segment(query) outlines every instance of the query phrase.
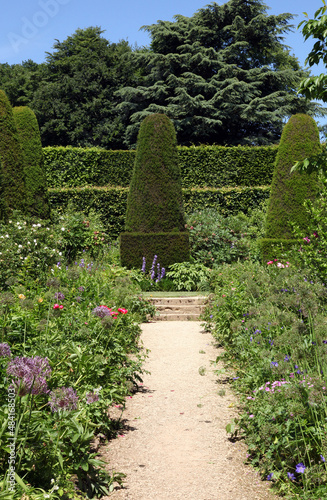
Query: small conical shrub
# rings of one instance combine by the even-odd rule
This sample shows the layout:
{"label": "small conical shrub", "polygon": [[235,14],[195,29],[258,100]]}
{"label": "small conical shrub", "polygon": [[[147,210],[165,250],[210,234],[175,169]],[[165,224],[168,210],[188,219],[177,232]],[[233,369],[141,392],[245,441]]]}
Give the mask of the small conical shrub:
{"label": "small conical shrub", "polygon": [[279,145],[271,187],[271,191],[268,206],[266,225],[266,238],[261,241],[264,260],[278,257],[277,252],[281,253],[281,246],[286,250],[298,243],[294,239],[292,223],[301,228],[305,231],[308,223],[307,214],[303,206],[304,201],[308,199],[315,200],[320,193],[321,185],[316,174],[302,174],[295,172],[291,173],[290,170],[295,163],[319,152],[321,148],[320,144],[318,127],[312,117],[304,114],[298,114],[292,116],[284,127]]}
{"label": "small conical shrub", "polygon": [[46,176],[44,166],[43,152],[38,123],[34,112],[27,106],[13,107],[13,115],[19,135],[25,159],[25,167],[24,171],[25,183],[25,194],[26,212],[30,215],[45,219],[50,218],[50,208]]}
{"label": "small conical shrub", "polygon": [[172,263],[189,260],[189,245],[188,234],[185,229],[180,170],[178,162],[177,144],[174,126],[168,117],[162,114],[151,114],[143,121],[139,130],[134,168],[131,180],[127,202],[126,221],[126,232],[121,234],[120,240],[121,260],[122,265],[128,267],[142,267],[143,256],[150,265],[155,255],[162,266],[167,267]]}
{"label": "small conical shrub", "polygon": [[0,159],[1,173],[0,177],[2,185],[1,190],[3,194],[5,209],[17,209],[25,212],[25,197],[24,174],[25,161],[19,136],[14,119],[11,105],[5,93],[0,89]]}

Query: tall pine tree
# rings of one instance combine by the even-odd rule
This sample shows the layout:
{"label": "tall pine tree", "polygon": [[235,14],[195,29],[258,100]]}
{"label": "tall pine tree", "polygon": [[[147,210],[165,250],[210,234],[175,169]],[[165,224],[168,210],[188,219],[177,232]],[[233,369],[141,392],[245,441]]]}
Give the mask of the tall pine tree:
{"label": "tall pine tree", "polygon": [[297,112],[315,113],[318,105],[306,102],[304,98],[296,94],[297,86],[306,73],[300,66],[297,60],[283,44],[283,34],[290,30],[291,14],[268,15],[266,5],[259,0],[232,0],[220,6],[215,2],[199,10],[191,17],[176,15],[174,22],[162,21],[142,28],[150,33],[152,41],[150,51],[135,52],[135,63],[145,74],[143,84],[136,87],[126,87],[120,91],[122,101],[119,106],[122,116],[129,119],[125,140],[128,146],[135,144],[140,122],[150,113],[164,113],[173,120],[179,144],[204,143],[231,144],[267,144],[279,141],[284,119]]}

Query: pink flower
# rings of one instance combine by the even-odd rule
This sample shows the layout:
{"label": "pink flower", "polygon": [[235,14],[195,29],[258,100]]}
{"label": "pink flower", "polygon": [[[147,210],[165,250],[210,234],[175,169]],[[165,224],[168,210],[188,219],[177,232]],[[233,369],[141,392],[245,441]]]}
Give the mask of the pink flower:
{"label": "pink flower", "polygon": [[248,418],[254,418],[254,415],[252,414],[248,416],[250,417]]}
{"label": "pink flower", "polygon": [[57,304],[54,304],[53,309],[59,309],[60,305],[59,307],[59,304],[55,303]]}
{"label": "pink flower", "polygon": [[269,261],[268,260],[267,265],[273,264],[273,261]]}
{"label": "pink flower", "polygon": [[118,312],[122,313],[123,314],[127,314],[128,312],[128,310],[123,308],[118,308]]}
{"label": "pink flower", "polygon": [[64,307],[63,305],[60,305],[59,308],[60,309],[62,310]]}
{"label": "pink flower", "polygon": [[277,263],[277,267],[282,268],[286,267],[281,263]]}
{"label": "pink flower", "polygon": [[304,237],[303,240],[304,242],[305,240],[308,244],[310,241],[311,240],[307,237]]}

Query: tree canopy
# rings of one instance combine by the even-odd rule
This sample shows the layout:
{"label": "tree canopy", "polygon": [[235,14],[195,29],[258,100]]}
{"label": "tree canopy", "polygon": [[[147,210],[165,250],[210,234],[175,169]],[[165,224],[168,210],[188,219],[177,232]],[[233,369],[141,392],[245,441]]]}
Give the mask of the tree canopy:
{"label": "tree canopy", "polygon": [[264,4],[258,0],[231,0],[221,6],[213,3],[197,11],[192,17],[176,16],[174,22],[162,21],[142,28],[150,33],[152,39],[150,51],[134,54],[135,61],[146,73],[144,83],[135,88],[125,87],[120,93],[123,99],[120,108],[131,117],[126,133],[126,142],[129,146],[134,143],[139,125],[146,115],[156,112],[165,113],[174,121],[179,144],[202,143],[235,144],[260,144],[273,143],[279,139],[284,119],[297,112],[313,113],[318,107],[309,103],[295,93],[299,83],[306,74],[296,59],[283,44],[283,34],[292,28],[289,24],[292,14],[268,15]]}

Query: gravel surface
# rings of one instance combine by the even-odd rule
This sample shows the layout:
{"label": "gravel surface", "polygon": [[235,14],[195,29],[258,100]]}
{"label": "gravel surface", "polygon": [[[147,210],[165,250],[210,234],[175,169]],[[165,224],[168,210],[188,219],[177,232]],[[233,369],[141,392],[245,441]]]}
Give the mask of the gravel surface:
{"label": "gravel surface", "polygon": [[[126,473],[124,488],[118,488],[103,500],[123,499],[136,500],[277,500],[276,496],[269,491],[270,483],[266,481],[262,482],[256,472],[244,463],[246,456],[246,448],[243,442],[231,443],[224,429],[236,413],[237,400],[227,384],[217,383],[217,376],[212,372],[220,366],[214,367],[211,362],[215,360],[220,351],[214,347],[211,335],[202,331],[200,322],[153,322],[142,325],[142,338],[144,347],[151,350],[145,368],[151,373],[144,376],[143,387],[127,402],[123,418],[125,427],[118,437],[101,449],[101,455],[108,463],[108,470]],[[226,395],[219,395],[223,388]]]}

